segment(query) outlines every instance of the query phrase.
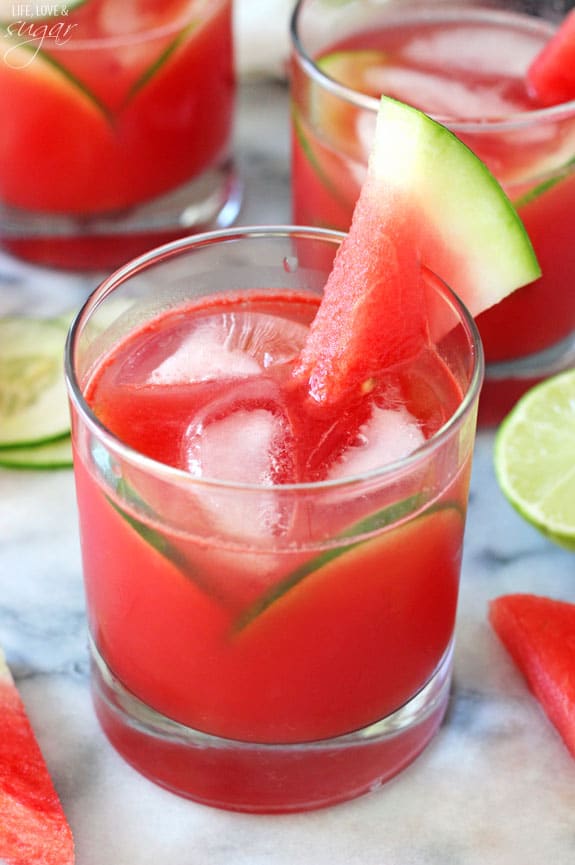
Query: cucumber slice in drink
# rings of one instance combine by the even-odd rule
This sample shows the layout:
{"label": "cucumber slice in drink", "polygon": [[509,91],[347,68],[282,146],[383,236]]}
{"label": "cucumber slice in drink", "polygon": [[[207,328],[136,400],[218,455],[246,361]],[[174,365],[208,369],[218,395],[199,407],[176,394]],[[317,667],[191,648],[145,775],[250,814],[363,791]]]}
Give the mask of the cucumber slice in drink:
{"label": "cucumber slice in drink", "polygon": [[372,71],[386,65],[388,57],[384,51],[364,49],[365,50],[347,50],[335,51],[320,58],[317,63],[319,69],[334,80],[356,91],[379,97],[380,91],[373,87],[372,78],[377,82],[377,75],[372,75]]}
{"label": "cucumber slice in drink", "polygon": [[68,435],[63,438],[36,445],[0,448],[0,466],[17,469],[48,469],[67,468],[72,466],[72,449],[71,440]]}
{"label": "cucumber slice in drink", "polygon": [[[371,541],[365,537],[360,540],[327,549],[298,568],[272,587],[270,591],[264,594],[241,618],[236,624],[234,629],[237,633],[242,630],[265,611],[289,592],[296,588],[303,580],[341,556]],[[379,531],[417,511],[418,503],[423,503],[423,495],[417,494],[368,516],[350,527],[339,536],[341,540],[350,537],[365,535],[371,532]]]}
{"label": "cucumber slice in drink", "polygon": [[51,55],[42,50],[40,40],[18,35],[17,31],[6,29],[6,25],[0,24],[0,44],[2,48],[1,59],[5,66],[17,74],[26,72],[29,86],[33,81],[41,89],[48,99],[54,100],[56,109],[60,110],[57,103],[62,101],[67,112],[71,108],[75,110],[78,124],[85,134],[95,135],[93,124],[100,124],[103,118],[108,126],[112,120],[109,110],[89,88]]}
{"label": "cucumber slice in drink", "polygon": [[[354,527],[354,530],[371,523],[379,527],[398,525],[376,535],[337,549],[334,555],[324,554],[313,559],[306,573],[298,579],[299,571],[284,580],[242,616],[233,628],[232,636],[238,639],[249,639],[250,634],[265,631],[282,633],[286,622],[304,620],[317,614],[326,599],[354,593],[361,586],[360,594],[380,599],[387,580],[396,581],[401,579],[401,561],[415,551],[428,548],[430,556],[438,551],[437,541],[453,549],[458,545],[463,529],[465,514],[458,502],[445,502],[406,519],[415,500],[407,499],[376,514]],[[374,565],[383,556],[396,563],[397,571],[387,573]]]}
{"label": "cucumber slice in drink", "polygon": [[70,426],[67,396],[63,371],[63,357],[67,331],[61,322],[47,319],[36,319],[21,317],[8,317],[0,319],[0,447],[36,444],[61,437],[69,433]]}
{"label": "cucumber slice in drink", "polygon": [[134,83],[130,89],[126,102],[128,102],[154,78],[163,69],[180,47],[184,44],[188,37],[197,27],[200,22],[199,20],[193,20],[180,31],[162,52]]}
{"label": "cucumber slice in drink", "polygon": [[527,205],[544,194],[564,179],[570,177],[575,167],[575,156],[566,162],[560,169],[556,170],[553,176],[543,181],[534,187],[528,192],[513,201],[514,206],[518,209]]}

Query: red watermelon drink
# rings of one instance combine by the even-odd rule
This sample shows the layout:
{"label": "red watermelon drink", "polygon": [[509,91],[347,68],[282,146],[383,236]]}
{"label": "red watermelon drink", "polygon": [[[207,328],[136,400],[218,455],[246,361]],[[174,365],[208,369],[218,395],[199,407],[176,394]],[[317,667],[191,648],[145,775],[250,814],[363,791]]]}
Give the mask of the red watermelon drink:
{"label": "red watermelon drink", "polygon": [[78,0],[65,4],[2,4],[0,32],[0,113],[4,119],[0,129],[0,242],[11,252],[44,264],[84,270],[114,267],[158,242],[209,227],[229,224],[238,210],[238,186],[229,155],[234,93],[231,16],[232,0],[131,0],[119,4],[111,0]]}
{"label": "red watermelon drink", "polygon": [[[570,286],[575,278],[575,248],[570,227],[575,217],[575,101],[549,105],[543,93],[535,93],[526,76],[532,62],[546,44],[558,23],[517,11],[518,3],[477,4],[392,2],[378,5],[355,0],[335,5],[325,0],[301,0],[294,15],[292,81],[294,219],[299,223],[347,229],[365,173],[380,92],[412,104],[443,121],[480,156],[499,180],[516,206],[530,235],[542,269],[541,277],[481,315],[477,321],[486,354],[486,379],[481,399],[480,420],[490,423],[499,420],[519,394],[536,379],[574,362],[575,296]],[[558,64],[575,64],[562,53]],[[544,85],[554,93],[552,81]]]}
{"label": "red watermelon drink", "polygon": [[[313,808],[350,798],[378,786],[410,763],[429,741],[443,717],[448,697],[460,565],[477,402],[482,378],[482,347],[469,312],[430,268],[450,263],[475,314],[537,275],[537,264],[525,230],[501,189],[482,163],[446,129],[405,104],[382,98],[370,167],[347,235],[311,228],[256,228],[208,234],[160,247],[114,273],[89,299],[73,325],[66,352],[96,711],[111,742],[141,772],[178,793],[222,808],[272,812]],[[475,201],[472,209],[460,206],[462,190]]]}
{"label": "red watermelon drink", "polygon": [[436,731],[446,709],[477,395],[481,376],[480,351],[468,316],[439,280],[429,274],[424,287],[442,338],[421,350],[415,362],[400,363],[366,399],[345,401],[329,412],[320,409],[291,375],[318,307],[322,285],[341,236],[323,231],[253,231],[207,236],[156,254],[108,281],[81,316],[73,342],[73,405],[77,488],[93,660],[93,693],[98,716],[113,745],[141,772],[178,793],[223,808],[269,812],[318,807],[366,792],[410,763]]}

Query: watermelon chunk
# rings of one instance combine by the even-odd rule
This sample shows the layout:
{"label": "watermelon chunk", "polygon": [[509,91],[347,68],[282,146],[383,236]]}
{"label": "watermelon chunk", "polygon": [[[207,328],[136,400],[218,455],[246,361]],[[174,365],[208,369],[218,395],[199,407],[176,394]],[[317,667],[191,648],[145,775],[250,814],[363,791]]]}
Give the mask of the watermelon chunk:
{"label": "watermelon chunk", "polygon": [[527,85],[530,93],[542,106],[550,106],[564,103],[575,99],[575,9],[566,16],[559,28],[532,62],[527,72]]}
{"label": "watermelon chunk", "polygon": [[0,650],[0,862],[4,865],[74,865],[74,845],[72,833],[49,775],[48,770],[14,682]]}
{"label": "watermelon chunk", "polygon": [[489,604],[489,619],[491,624],[524,676],[530,689],[542,705],[547,715],[559,732],[571,753],[575,757],[575,604],[528,594],[512,594],[497,598]]}
{"label": "watermelon chunk", "polygon": [[324,290],[324,296],[294,370],[295,380],[307,380],[310,394],[318,403],[336,403],[346,394],[370,389],[370,379],[393,364],[411,359],[427,340],[427,323],[421,267],[428,267],[456,291],[474,316],[499,301],[509,293],[541,275],[527,232],[508,198],[486,166],[452,132],[413,107],[383,96],[380,103],[374,142],[367,171],[348,234],[341,245]]}

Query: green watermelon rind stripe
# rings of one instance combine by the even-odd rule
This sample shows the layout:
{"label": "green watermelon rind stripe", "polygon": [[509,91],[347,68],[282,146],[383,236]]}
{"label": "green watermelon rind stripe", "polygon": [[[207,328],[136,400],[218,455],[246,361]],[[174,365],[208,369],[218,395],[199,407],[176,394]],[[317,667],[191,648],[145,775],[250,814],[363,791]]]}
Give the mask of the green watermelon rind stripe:
{"label": "green watermelon rind stripe", "polygon": [[[370,163],[370,173],[375,189],[405,191],[409,198],[420,210],[422,218],[432,227],[430,239],[421,251],[421,258],[429,268],[438,272],[462,298],[473,315],[502,299],[506,294],[540,276],[541,271],[529,236],[515,208],[497,180],[477,155],[450,130],[416,109],[389,97],[382,96],[374,146]],[[445,272],[445,252],[460,260],[466,275],[465,281],[453,284],[453,274]]]}

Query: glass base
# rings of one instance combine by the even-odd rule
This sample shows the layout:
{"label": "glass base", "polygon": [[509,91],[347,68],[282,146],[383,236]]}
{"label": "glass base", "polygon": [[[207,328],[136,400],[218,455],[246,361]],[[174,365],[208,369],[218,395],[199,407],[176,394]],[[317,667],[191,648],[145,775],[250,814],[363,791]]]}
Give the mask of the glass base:
{"label": "glass base", "polygon": [[333,739],[293,744],[262,744],[228,740],[192,729],[159,715],[129,693],[115,677],[96,649],[92,646],[92,692],[96,712],[102,728],[113,746],[135,769],[159,785],[177,794],[204,804],[228,810],[256,813],[282,813],[315,809],[345,801],[375,790],[410,764],[423,750],[437,731],[447,708],[451,678],[453,647],[449,648],[433,676],[420,692],[393,714],[365,728]]}
{"label": "glass base", "polygon": [[83,272],[112,270],[136,256],[158,245],[187,235],[230,226],[238,215],[242,197],[242,187],[232,160],[227,160],[224,164],[209,170],[194,180],[165,195],[125,211],[88,217],[26,212],[0,205],[0,245],[12,255],[38,265]]}
{"label": "glass base", "polygon": [[483,426],[491,426],[500,423],[519,399],[527,390],[550,376],[575,367],[575,332],[566,339],[547,350],[509,362],[487,363],[479,404],[478,425]]}

